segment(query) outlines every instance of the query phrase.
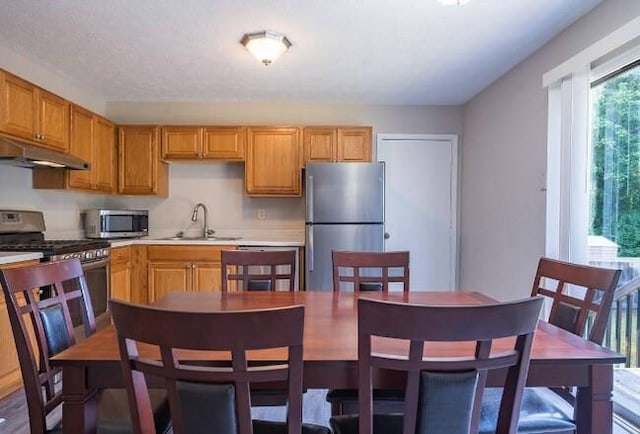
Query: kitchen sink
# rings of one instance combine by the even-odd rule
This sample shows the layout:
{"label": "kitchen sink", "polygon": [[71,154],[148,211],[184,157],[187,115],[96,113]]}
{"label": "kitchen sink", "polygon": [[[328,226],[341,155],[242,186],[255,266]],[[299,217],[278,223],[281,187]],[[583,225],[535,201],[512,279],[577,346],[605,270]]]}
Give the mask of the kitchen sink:
{"label": "kitchen sink", "polygon": [[177,240],[186,241],[233,241],[241,239],[241,237],[233,236],[210,236],[206,237],[202,236],[173,236],[169,237],[161,238],[163,240],[172,240],[179,241]]}

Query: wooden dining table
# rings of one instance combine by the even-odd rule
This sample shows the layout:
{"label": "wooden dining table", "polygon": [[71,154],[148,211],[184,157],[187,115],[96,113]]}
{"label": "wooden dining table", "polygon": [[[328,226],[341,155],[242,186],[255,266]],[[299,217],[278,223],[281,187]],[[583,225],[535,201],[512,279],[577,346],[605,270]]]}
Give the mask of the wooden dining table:
{"label": "wooden dining table", "polygon": [[[167,309],[193,311],[243,310],[295,305],[305,305],[304,346],[304,388],[357,388],[357,298],[362,297],[412,303],[438,305],[473,305],[491,303],[496,301],[478,292],[444,292],[336,293],[325,291],[301,291],[297,292],[242,292],[225,294],[214,292],[181,292],[171,293],[156,302],[154,306]],[[576,416],[579,434],[611,434],[613,421],[612,410],[613,364],[625,362],[623,356],[595,344],[540,320],[535,334],[527,386],[577,386]],[[52,358],[52,364],[63,368],[63,429],[66,434],[95,433],[96,419],[97,391],[104,388],[123,387],[115,329],[109,326]],[[380,374],[377,378],[379,387],[402,387],[401,379],[396,376]],[[261,359],[284,359],[283,352],[271,350],[252,354],[251,358],[257,362]],[[436,347],[439,354],[455,355],[466,343],[450,343]],[[497,373],[488,378],[488,385],[500,385],[504,374]],[[196,352],[190,352],[184,357],[200,361],[203,356]],[[225,333],[225,330],[202,330],[202,333]],[[149,353],[140,355],[153,357],[153,349],[149,349]],[[278,333],[278,324],[273,324],[273,333]],[[149,324],[149,327],[163,327],[163,324]],[[501,350],[499,342],[494,350]]]}

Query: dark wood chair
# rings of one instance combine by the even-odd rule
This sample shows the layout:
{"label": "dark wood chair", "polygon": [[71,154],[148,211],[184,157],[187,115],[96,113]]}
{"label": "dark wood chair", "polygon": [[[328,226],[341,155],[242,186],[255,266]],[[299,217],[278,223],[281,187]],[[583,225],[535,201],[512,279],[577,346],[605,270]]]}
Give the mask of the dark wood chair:
{"label": "dark wood chair", "polygon": [[[532,295],[541,295],[551,300],[548,322],[600,345],[602,344],[609,318],[615,290],[620,274],[620,270],[608,269],[565,262],[543,257],[539,262],[532,289]],[[526,388],[524,395],[520,420],[520,432],[525,433],[551,432],[556,433],[574,433],[576,430],[574,413],[575,397],[573,390],[566,388]],[[481,433],[494,433],[496,403],[501,390],[487,389],[484,399]],[[558,399],[558,394],[566,403]]]}
{"label": "dark wood chair", "polygon": [[[302,399],[304,306],[296,306],[259,310],[200,312],[174,311],[110,300],[110,307],[118,338],[124,378],[129,395],[134,422],[135,433],[154,433],[145,374],[152,375],[163,380],[168,390],[172,423],[176,434],[184,434],[211,432],[230,434],[294,433],[329,434],[328,428],[302,423]],[[250,386],[261,383],[285,384],[288,399],[287,422],[252,421]],[[229,365],[216,367],[210,364],[180,363],[180,352],[184,350],[195,350],[203,353],[224,351],[230,355]],[[281,360],[266,360],[254,365],[248,361],[247,351],[279,348],[286,351]],[[159,356],[149,356],[149,345],[157,347]],[[278,324],[277,331],[272,327]]]}
{"label": "dark wood chair", "polygon": [[[409,268],[409,251],[379,252],[334,251],[332,253],[333,275],[333,291],[338,292],[343,290],[374,291],[388,292],[390,284],[396,283],[401,284],[403,292],[408,292],[410,275]],[[358,402],[358,392],[354,389],[330,389],[327,394],[326,399],[331,405],[332,416],[357,412]],[[387,413],[401,411],[403,407],[404,391],[391,389],[375,389],[374,394],[374,412]]]}
{"label": "dark wood chair", "polygon": [[[41,434],[61,431],[59,412],[52,412],[62,403],[61,378],[61,369],[52,367],[48,359],[75,344],[76,340],[69,309],[72,304],[80,311],[83,321],[84,337],[95,332],[95,321],[88,290],[79,259],[72,259],[0,271],[0,281],[5,297],[23,380],[29,417],[31,434]],[[98,417],[98,432],[121,433],[130,433],[132,429],[131,418],[126,405],[127,394],[124,389],[110,389],[102,392],[99,398]],[[151,421],[155,422],[159,432],[165,432],[169,426],[168,405],[165,392],[156,390],[153,394]]]}
{"label": "dark wood chair", "polygon": [[[506,370],[503,395],[500,404],[497,432],[503,434],[516,433],[521,397],[526,381],[533,338],[542,304],[540,296],[523,300],[497,304],[466,306],[430,306],[363,299],[358,299],[358,344],[359,414],[331,417],[331,426],[336,434],[396,434],[436,433],[465,434],[477,432],[482,394],[490,370]],[[373,414],[373,381],[386,371],[406,373],[406,396],[403,414]],[[375,346],[379,339],[391,339],[400,341],[392,354],[382,352]],[[450,354],[452,346],[467,354]],[[498,352],[492,345],[501,338]]]}
{"label": "dark wood chair", "polygon": [[337,251],[333,250],[332,254],[333,272],[333,287],[334,291],[346,290],[348,286],[351,290],[364,291],[388,291],[391,283],[401,283],[405,293],[409,290],[409,251],[383,252],[359,252]]}
{"label": "dark wood chair", "polygon": [[288,291],[294,291],[295,287],[296,265],[296,250],[271,251],[221,250],[222,292],[228,292],[234,281],[236,290],[263,291],[276,291],[278,282],[286,282]]}

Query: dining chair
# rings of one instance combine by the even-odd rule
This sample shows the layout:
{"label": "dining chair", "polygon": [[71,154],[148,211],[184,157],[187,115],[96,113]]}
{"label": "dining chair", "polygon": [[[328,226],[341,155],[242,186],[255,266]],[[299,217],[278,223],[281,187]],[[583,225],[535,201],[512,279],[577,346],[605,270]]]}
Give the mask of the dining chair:
{"label": "dining chair", "polygon": [[277,283],[281,282],[285,284],[288,291],[294,291],[295,287],[296,265],[296,250],[266,251],[242,250],[221,250],[221,268],[222,292],[228,292],[232,286],[231,282],[235,283],[236,290],[263,291],[274,291],[278,289]]}
{"label": "dining chair", "polygon": [[[408,292],[410,275],[409,268],[409,251],[375,252],[347,251],[340,251],[332,250],[333,278],[333,292],[339,292],[343,290],[374,291],[388,292],[391,284],[401,285],[404,292]],[[330,403],[332,416],[357,412],[358,400],[358,391],[354,389],[330,389],[327,393],[326,400]],[[376,412],[386,413],[399,411],[403,409],[404,391],[392,389],[374,389],[374,407]]]}
{"label": "dining chair", "polygon": [[[95,332],[95,321],[88,289],[79,259],[71,259],[18,268],[0,270],[0,282],[7,304],[8,313],[20,365],[26,398],[31,434],[60,433],[62,428],[59,413],[53,411],[63,402],[61,369],[51,366],[49,358],[76,344],[76,334],[70,317],[70,307],[74,305],[82,314],[84,337]],[[107,389],[100,394],[98,412],[98,433],[132,433],[131,417],[126,404],[127,397],[125,389]],[[167,432],[169,425],[168,404],[165,391],[153,390],[151,403],[152,411],[151,418],[160,432]]]}
{"label": "dining chair", "polygon": [[[168,391],[172,424],[175,434],[223,433],[228,434],[330,434],[329,429],[318,425],[302,424],[302,401],[304,306],[291,306],[268,309],[236,311],[179,311],[163,309],[111,300],[110,305],[119,345],[122,369],[134,422],[134,434],[154,434],[145,375],[150,375],[163,381]],[[286,422],[270,422],[251,419],[251,400],[250,387],[258,384],[285,385],[288,397]],[[282,356],[265,358],[258,363],[250,363],[248,352],[282,350]],[[223,352],[229,355],[229,365],[213,365],[206,361],[206,353]],[[203,355],[203,363],[191,362],[183,363],[180,358],[181,351],[197,351]],[[272,327],[278,324],[277,331]]]}
{"label": "dining chair", "polygon": [[[566,262],[544,257],[539,260],[532,290],[532,296],[543,296],[551,302],[547,321],[567,331],[585,338],[599,345],[602,344],[609,319],[614,294],[621,271]],[[521,433],[575,433],[575,396],[571,388],[525,388],[519,427]],[[495,432],[496,403],[501,393],[501,389],[487,389],[484,400],[480,433],[486,434]]]}
{"label": "dining chair", "polygon": [[333,290],[337,292],[347,289],[362,291],[388,291],[393,283],[402,284],[402,291],[409,292],[409,251],[382,252],[338,251],[332,250],[333,276]]}
{"label": "dining chair", "polygon": [[[410,434],[435,433],[468,434],[477,432],[482,395],[489,372],[495,370],[504,371],[504,391],[500,402],[497,433],[504,434],[516,433],[521,398],[527,375],[533,338],[543,300],[539,296],[511,302],[481,305],[433,306],[374,300],[363,298],[358,299],[358,356],[359,414],[334,416],[329,420],[335,434],[393,434],[397,433]],[[398,373],[406,374],[406,392],[403,412],[399,414],[373,414],[373,380]],[[397,342],[391,349],[381,350],[378,345],[383,340]]]}

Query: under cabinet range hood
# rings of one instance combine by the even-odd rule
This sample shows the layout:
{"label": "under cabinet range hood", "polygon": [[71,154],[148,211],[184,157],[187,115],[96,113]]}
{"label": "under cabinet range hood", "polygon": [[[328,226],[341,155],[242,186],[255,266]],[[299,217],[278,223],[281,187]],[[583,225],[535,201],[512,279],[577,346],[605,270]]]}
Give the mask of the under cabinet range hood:
{"label": "under cabinet range hood", "polygon": [[63,168],[77,170],[86,170],[90,168],[90,164],[81,159],[61,152],[41,148],[37,146],[0,135],[0,164],[10,165],[28,168]]}

